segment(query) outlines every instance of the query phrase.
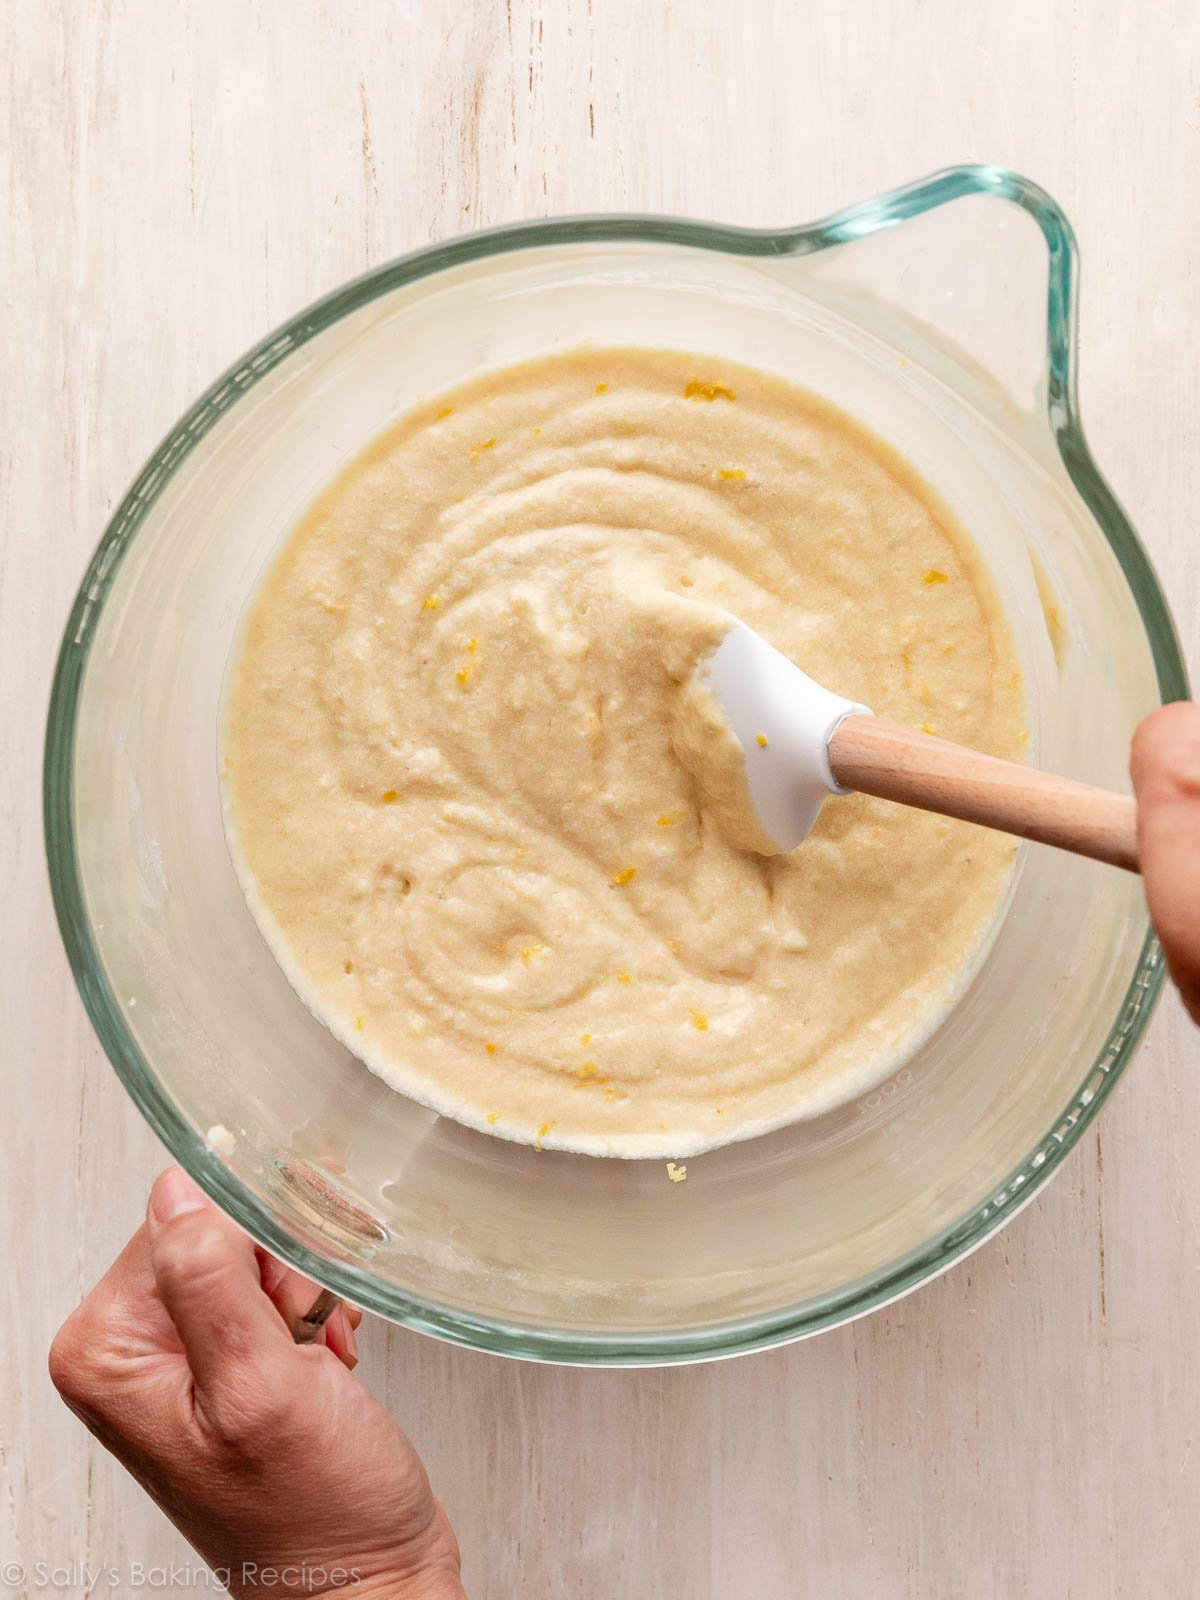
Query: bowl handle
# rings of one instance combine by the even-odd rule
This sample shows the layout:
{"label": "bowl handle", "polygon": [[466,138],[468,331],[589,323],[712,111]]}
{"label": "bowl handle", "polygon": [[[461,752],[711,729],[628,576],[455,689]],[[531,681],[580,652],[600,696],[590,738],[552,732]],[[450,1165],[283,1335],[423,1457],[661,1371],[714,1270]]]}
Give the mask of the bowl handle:
{"label": "bowl handle", "polygon": [[1057,428],[1075,408],[1077,250],[1071,227],[1055,200],[1037,185],[1006,168],[977,164],[950,168],[777,237],[777,245],[808,295],[850,315],[905,358],[915,361],[1011,430],[1014,412]]}

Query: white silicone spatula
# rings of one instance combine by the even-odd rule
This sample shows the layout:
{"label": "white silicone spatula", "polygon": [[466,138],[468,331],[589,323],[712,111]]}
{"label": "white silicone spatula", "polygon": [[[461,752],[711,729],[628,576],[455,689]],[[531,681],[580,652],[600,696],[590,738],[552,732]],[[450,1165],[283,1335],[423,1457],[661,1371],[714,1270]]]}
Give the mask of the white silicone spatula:
{"label": "white silicone spatula", "polygon": [[783,854],[793,849],[808,835],[827,796],[858,791],[1001,830],[1138,872],[1135,804],[1132,798],[990,756],[874,716],[869,709],[827,691],[742,622],[735,622],[709,659],[704,673],[743,749],[750,792],[761,824]]}

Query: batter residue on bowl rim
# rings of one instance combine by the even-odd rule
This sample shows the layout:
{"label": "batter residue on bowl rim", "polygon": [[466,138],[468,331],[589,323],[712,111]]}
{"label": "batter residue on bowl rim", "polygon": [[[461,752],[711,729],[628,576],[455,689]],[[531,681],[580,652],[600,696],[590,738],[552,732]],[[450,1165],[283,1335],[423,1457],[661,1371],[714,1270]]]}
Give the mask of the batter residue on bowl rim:
{"label": "batter residue on bowl rim", "polygon": [[247,608],[225,687],[224,784],[227,832],[249,904],[290,982],[335,1035],[399,1090],[476,1128],[543,1146],[622,1156],[682,1156],[825,1110],[879,1081],[944,1015],[996,914],[1015,847],[1005,836],[857,795],[828,803],[810,840],[788,858],[757,855],[697,782],[686,704],[691,669],[733,612],[827,686],[888,716],[1012,759],[1025,749],[1025,706],[1010,629],[973,542],[914,471],[846,415],[779,379],[725,361],[670,351],[587,348],[488,373],[415,410],[369,446],[317,500],[273,558]]}

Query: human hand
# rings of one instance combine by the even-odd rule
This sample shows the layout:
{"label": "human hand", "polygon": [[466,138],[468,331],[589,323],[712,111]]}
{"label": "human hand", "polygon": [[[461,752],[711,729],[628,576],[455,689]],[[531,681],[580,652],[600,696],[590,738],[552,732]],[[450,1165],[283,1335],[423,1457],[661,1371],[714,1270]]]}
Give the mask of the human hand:
{"label": "human hand", "polygon": [[1134,734],[1131,756],[1131,774],[1138,805],[1138,842],[1148,907],[1171,973],[1192,1020],[1200,1024],[1200,704],[1174,703],[1161,708],[1143,721]]}
{"label": "human hand", "polygon": [[59,1330],[50,1352],[51,1379],[68,1405],[149,1493],[235,1596],[320,1594],[336,1589],[352,1600],[462,1600],[457,1542],[412,1445],[388,1413],[353,1376],[355,1315],[340,1307],[313,1345],[294,1345],[285,1320],[316,1297],[317,1287],[274,1261],[216,1209],[186,1174],[172,1167],[155,1181],[145,1221],[108,1272]]}

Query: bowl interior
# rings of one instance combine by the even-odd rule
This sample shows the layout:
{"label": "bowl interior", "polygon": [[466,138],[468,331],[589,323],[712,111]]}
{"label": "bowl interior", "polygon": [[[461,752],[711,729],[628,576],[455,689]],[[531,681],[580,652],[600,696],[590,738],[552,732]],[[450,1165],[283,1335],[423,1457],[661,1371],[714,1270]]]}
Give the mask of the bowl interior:
{"label": "bowl interior", "polygon": [[[761,365],[846,407],[920,466],[980,543],[1019,629],[1036,759],[1074,776],[1121,788],[1131,728],[1161,697],[1146,626],[1118,559],[1059,462],[1033,374],[1028,411],[926,327],[894,318],[882,329],[875,292],[816,256],[750,258],[656,239],[585,239],[489,254],[349,300],[284,333],[223,381],[162,450],[112,530],[71,624],[52,716],[47,794],[67,797],[49,848],[61,915],[85,996],[109,1051],[145,1112],[188,1166],[263,1242],[382,1313],[493,1348],[576,1359],[661,1359],[736,1348],[852,1313],[982,1237],[1014,1171],[1029,1185],[1103,1083],[1156,980],[1137,880],[1042,848],[1021,851],[1002,923],[968,993],[920,1052],[880,1088],[829,1115],[689,1161],[686,1183],[669,1184],[663,1165],[540,1153],[471,1132],[393,1094],[315,1022],[278,971],[245,907],[222,839],[216,723],[222,679],[240,609],[269,553],[322,483],[409,404],[481,368],[585,341],[675,346]],[[235,1137],[227,1156],[205,1149],[204,1133],[219,1124]],[[1045,250],[1040,281],[1025,289],[1044,328]]]}

